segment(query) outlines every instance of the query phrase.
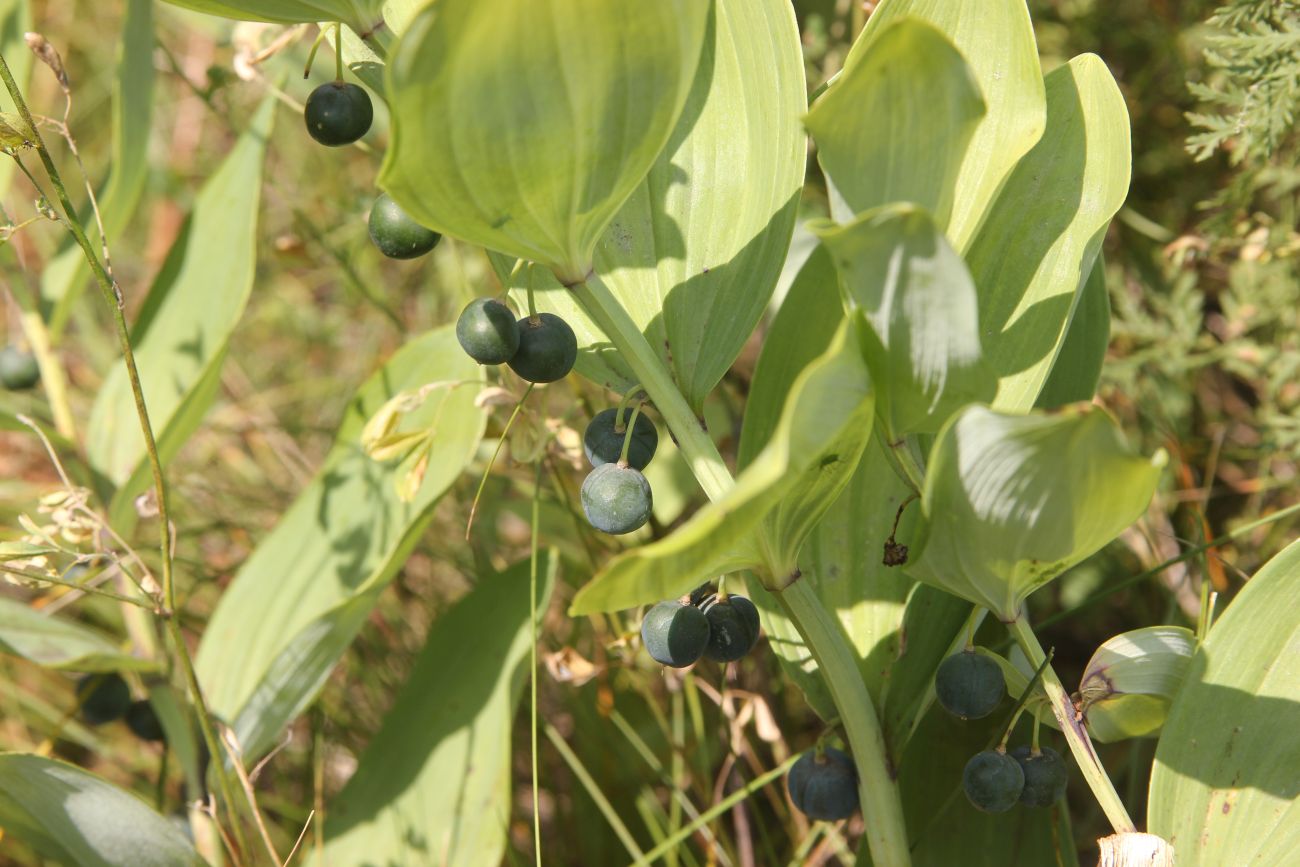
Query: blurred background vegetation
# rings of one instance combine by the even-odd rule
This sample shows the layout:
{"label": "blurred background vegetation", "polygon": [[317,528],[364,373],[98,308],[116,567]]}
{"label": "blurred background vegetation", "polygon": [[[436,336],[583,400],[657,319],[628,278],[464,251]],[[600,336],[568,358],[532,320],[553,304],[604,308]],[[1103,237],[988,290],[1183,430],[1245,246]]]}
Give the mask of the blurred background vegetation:
{"label": "blurred background vegetation", "polygon": [[[1121,587],[1121,583],[1188,548],[1295,504],[1300,438],[1300,246],[1296,208],[1300,177],[1293,111],[1300,100],[1300,10],[1286,1],[1218,4],[1201,0],[1030,0],[1045,70],[1082,51],[1101,55],[1123,90],[1132,117],[1134,168],[1130,197],[1105,242],[1106,275],[1112,304],[1112,342],[1098,398],[1145,450],[1166,447],[1173,458],[1165,489],[1142,524],[1032,600],[1032,621],[1062,614],[1042,635],[1066,684],[1074,682],[1095,646],[1124,629],[1164,622],[1194,625],[1202,581],[1226,596],[1296,534],[1293,517],[1267,523],[1188,562]],[[409,335],[451,320],[470,298],[495,286],[480,252],[447,242],[419,264],[388,262],[369,246],[364,225],[380,154],[359,149],[326,150],[311,143],[292,108],[314,86],[299,77],[314,28],[242,80],[238,61],[268,44],[280,30],[218,21],[157,5],[156,75],[147,193],[125,233],[113,239],[113,257],[131,311],[137,310],[181,227],[184,213],[270,85],[282,80],[286,107],[271,141],[263,200],[257,285],[226,362],[217,405],[171,467],[181,593],[193,639],[232,574],[320,465],[349,393]],[[574,749],[567,757],[542,740],[540,811],[550,864],[620,864],[627,851],[602,811],[605,801],[644,849],[723,796],[815,741],[822,727],[761,647],[728,673],[707,662],[690,674],[665,673],[636,650],[634,618],[570,620],[563,609],[610,543],[571,518],[576,485],[572,434],[605,399],[591,385],[574,381],[549,390],[552,397],[562,431],[548,462],[546,533],[566,560],[541,636],[540,717]],[[492,479],[471,544],[461,542],[480,463],[466,475],[326,686],[256,782],[260,804],[285,850],[308,817],[342,786],[401,685],[432,621],[483,572],[526,556],[532,472],[507,460]],[[79,733],[63,719],[73,700],[70,679],[0,655],[0,749],[36,749],[41,743],[176,813],[183,797],[177,771],[121,728]],[[669,865],[852,863],[862,820],[811,830],[777,785],[753,794],[664,859]],[[64,55],[75,96],[70,120],[92,180],[105,177],[112,133],[109,106],[120,22],[118,3],[35,2],[35,24]],[[119,355],[106,310],[89,293],[77,306],[59,354],[70,375],[72,408],[81,420]],[[26,432],[0,432],[0,524],[12,529],[58,481],[41,445]],[[864,13],[845,0],[797,0],[811,88],[837,71]],[[59,227],[41,221],[0,244],[0,281],[8,340],[22,340],[13,294],[31,286],[62,239]],[[527,702],[515,730],[515,793],[509,864],[532,858]],[[1132,741],[1102,748],[1103,758],[1139,824],[1154,742]],[[726,447],[732,447],[760,335],[723,384],[709,411]],[[1074,838],[1083,864],[1105,820],[1081,784],[1071,791]],[[28,97],[36,111],[57,116],[63,104],[53,77],[38,67]],[[49,418],[39,392],[0,394],[0,410]],[[17,179],[3,204],[14,223],[32,215],[32,189]],[[119,609],[93,598],[80,603],[81,616],[121,630]],[[19,844],[0,842],[0,863],[37,863]],[[46,605],[61,594],[0,588]],[[814,182],[804,205],[809,217],[823,208]],[[670,797],[672,779],[685,780],[684,799]],[[312,75],[317,82],[330,75],[328,59]],[[677,514],[691,507],[684,483]],[[382,111],[372,141],[385,138]]]}

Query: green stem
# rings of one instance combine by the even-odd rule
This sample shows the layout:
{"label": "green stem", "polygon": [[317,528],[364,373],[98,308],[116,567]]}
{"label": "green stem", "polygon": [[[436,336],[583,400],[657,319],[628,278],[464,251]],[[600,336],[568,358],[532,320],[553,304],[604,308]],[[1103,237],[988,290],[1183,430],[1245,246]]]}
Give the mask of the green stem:
{"label": "green stem", "polygon": [[542,471],[542,464],[540,456],[536,463],[531,515],[530,560],[530,727],[533,825],[536,866],[542,866],[540,812],[539,798],[537,690],[537,653],[538,631],[537,592],[540,509],[540,495]]}
{"label": "green stem", "polygon": [[[0,53],[0,76],[21,117],[33,133],[36,149],[64,212],[65,222],[80,247],[113,316],[119,343],[132,391],[138,420],[145,442],[158,510],[159,538],[163,591],[167,628],[185,672],[205,743],[214,759],[223,755],[181,631],[175,606],[170,522],[167,501],[167,489],[131,343],[120,291],[101,262],[78,219],[76,210],[5,58]],[[240,852],[247,851],[231,784],[222,761],[213,762],[221,796],[230,815],[232,832]]]}
{"label": "green stem", "polygon": [[[1100,761],[1082,724],[1076,717],[1074,705],[1051,666],[1047,665],[1043,670],[1043,684],[1051,703],[1055,716],[1085,779],[1117,834],[1136,832],[1136,828]],[[1037,668],[1045,663],[1046,656],[1036,636],[1023,616],[1019,616],[1007,626],[1031,664]]]}
{"label": "green stem", "polygon": [[631,856],[639,861],[644,857],[640,848],[614,808],[578,757],[572,750],[559,732],[551,724],[546,725],[546,734],[593,801]]}
{"label": "green stem", "polygon": [[343,55],[342,32],[342,26],[341,22],[335,22],[335,46],[334,44],[336,59],[336,81],[343,82]]}
{"label": "green stem", "polygon": [[69,442],[76,443],[76,431],[67,391],[67,382],[63,368],[53,350],[46,325],[36,310],[24,308],[20,320],[23,331],[37,361],[41,374],[41,381],[48,399],[56,431]]}
{"label": "green stem", "polygon": [[[635,428],[635,424],[640,413],[641,407],[641,403],[638,402],[634,407],[626,426],[626,430],[620,454],[619,463],[620,466],[626,466]],[[616,431],[617,429],[617,418],[616,420]]]}

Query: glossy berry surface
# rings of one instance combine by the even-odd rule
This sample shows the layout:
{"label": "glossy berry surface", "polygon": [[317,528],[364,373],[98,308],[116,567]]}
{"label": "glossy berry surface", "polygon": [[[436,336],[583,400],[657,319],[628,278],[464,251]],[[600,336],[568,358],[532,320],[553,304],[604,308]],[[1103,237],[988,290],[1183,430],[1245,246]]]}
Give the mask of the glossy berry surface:
{"label": "glossy berry surface", "polygon": [[456,323],[456,333],[458,341],[466,353],[479,364],[500,364],[510,361],[519,349],[520,331],[513,313],[506,305],[494,299],[482,298],[473,301],[463,310]]}
{"label": "glossy berry surface", "polygon": [[787,776],[787,787],[792,801],[797,808],[811,819],[831,821],[847,818],[857,809],[859,802],[856,770],[851,758],[842,751],[827,747],[820,760],[813,751],[805,752],[791,768]]}
{"label": "glossy berry surface", "polygon": [[963,770],[963,788],[970,803],[981,811],[991,813],[1005,812],[1018,802],[1025,784],[1025,778],[1019,763],[1012,757],[996,750],[987,750],[977,754],[970,759]]}
{"label": "glossy berry surface", "polygon": [[709,625],[703,613],[696,607],[673,600],[658,603],[645,615],[641,627],[642,642],[653,659],[664,665],[679,668],[687,667],[700,659],[709,640]]}
{"label": "glossy berry surface", "polygon": [[1039,756],[1031,755],[1031,746],[1023,745],[1013,750],[1011,755],[1018,762],[1024,777],[1024,787],[1020,797],[1020,802],[1033,807],[1047,807],[1054,803],[1064,794],[1068,778],[1068,771],[1065,761],[1059,753],[1050,747],[1042,747]]}
{"label": "glossy berry surface", "polygon": [[32,388],[39,382],[40,372],[38,364],[34,356],[13,346],[7,346],[0,350],[0,383],[8,390],[24,390]]}
{"label": "glossy berry surface", "polygon": [[77,697],[80,704],[79,712],[83,721],[90,725],[101,725],[121,718],[127,711],[131,703],[130,691],[125,681],[115,673],[86,675],[78,681],[76,689]]}
{"label": "glossy berry surface", "polygon": [[544,383],[556,381],[567,375],[573,367],[577,354],[576,337],[571,327],[561,318],[549,313],[541,313],[536,317],[526,316],[518,320],[519,344],[518,350],[508,363],[512,370],[523,379],[536,383]]}
{"label": "glossy berry surface", "polygon": [[[627,423],[633,411],[625,407],[622,415],[623,429],[619,431],[617,423],[618,408],[610,408],[597,413],[584,432],[583,441],[586,457],[593,466],[618,462],[627,432]],[[658,442],[658,435],[654,423],[643,414],[638,414],[633,424],[627,459],[628,466],[643,471],[655,454]]]}
{"label": "glossy berry surface", "polygon": [[950,713],[963,719],[977,719],[985,717],[995,710],[1005,694],[1005,682],[1002,672],[997,663],[985,656],[969,651],[948,656],[940,665],[936,673],[935,682],[936,696],[940,704]]}
{"label": "glossy berry surface", "polygon": [[385,192],[377,198],[372,206],[368,220],[368,233],[373,243],[386,257],[403,260],[417,258],[430,252],[442,238],[440,234],[421,225],[404,210],[390,197]]}
{"label": "glossy berry surface", "polygon": [[160,742],[165,739],[163,728],[149,700],[139,700],[131,703],[125,715],[125,722],[130,731],[142,740]]}
{"label": "glossy berry surface", "polygon": [[358,85],[339,81],[333,81],[321,85],[312,91],[305,104],[304,119],[308,132],[317,142],[329,146],[344,146],[355,142],[362,138],[370,128],[373,118],[373,107],[368,93]]}
{"label": "glossy berry surface", "polygon": [[751,650],[757,641],[760,631],[760,621],[757,609],[751,601],[742,596],[730,595],[724,599],[716,599],[705,604],[704,612],[710,626],[710,638],[705,653],[712,660],[725,663],[739,660]]}
{"label": "glossy berry surface", "polygon": [[635,531],[648,521],[652,511],[652,493],[649,483],[638,470],[613,464],[605,464],[594,469],[583,483],[580,493],[583,510],[593,527],[609,534],[620,535]]}

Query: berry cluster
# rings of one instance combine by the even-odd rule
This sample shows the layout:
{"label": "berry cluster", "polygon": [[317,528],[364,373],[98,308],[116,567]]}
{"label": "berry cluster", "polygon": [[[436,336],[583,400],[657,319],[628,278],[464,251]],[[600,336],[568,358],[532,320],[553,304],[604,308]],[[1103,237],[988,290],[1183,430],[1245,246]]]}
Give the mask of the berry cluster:
{"label": "berry cluster", "polygon": [[652,658],[664,665],[681,668],[691,665],[703,656],[720,663],[734,662],[745,656],[756,644],[760,631],[759,613],[753,603],[745,597],[734,595],[721,596],[701,588],[685,600],[671,600],[658,603],[645,615],[641,628],[641,640]]}
{"label": "berry cluster", "polygon": [[522,379],[535,383],[554,382],[566,376],[573,367],[577,356],[577,340],[572,328],[560,317],[547,312],[517,319],[506,305],[494,299],[481,298],[471,302],[462,312],[456,324],[457,339],[465,352],[479,364],[490,365],[507,364]]}
{"label": "berry cluster", "polygon": [[78,682],[76,688],[80,718],[88,725],[97,727],[123,718],[132,733],[142,740],[160,742],[164,740],[163,728],[149,700],[132,700],[130,690],[126,682],[116,673],[84,675]]}
{"label": "berry cluster", "polygon": [[[1050,807],[1064,792],[1068,775],[1064,759],[1051,747],[1019,746],[1008,755],[1004,739],[998,747],[979,752],[968,761],[962,775],[963,788],[970,803],[982,812],[995,813],[1008,811],[1018,802],[1034,807]],[[994,660],[970,650],[946,658],[937,669],[935,680],[936,699],[947,711],[962,719],[978,719],[990,715],[1001,702],[1006,689],[1002,671]]]}
{"label": "berry cluster", "polygon": [[652,513],[653,502],[651,486],[642,472],[652,459],[657,449],[658,433],[654,423],[636,409],[621,407],[600,411],[590,422],[583,435],[584,453],[594,469],[584,481],[580,494],[583,510],[593,527],[609,534],[619,535],[633,532],[647,523]]}

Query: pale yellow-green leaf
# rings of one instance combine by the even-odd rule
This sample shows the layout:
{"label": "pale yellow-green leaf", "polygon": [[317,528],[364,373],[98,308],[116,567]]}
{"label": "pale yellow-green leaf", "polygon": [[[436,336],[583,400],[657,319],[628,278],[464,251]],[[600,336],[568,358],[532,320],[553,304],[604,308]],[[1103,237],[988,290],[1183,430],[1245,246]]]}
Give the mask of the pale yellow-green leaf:
{"label": "pale yellow-green leaf", "polygon": [[834,83],[815,104],[804,121],[818,144],[818,160],[854,214],[894,202],[911,202],[931,212],[941,232],[947,225],[957,190],[957,177],[972,137],[986,111],[977,84],[963,56],[941,32],[919,18],[902,18],[882,30],[865,51],[856,52]]}
{"label": "pale yellow-green leaf", "polygon": [[523,4],[508,0],[440,0],[416,15],[388,62],[387,89],[394,116],[393,137],[381,171],[380,183],[416,220],[440,232],[552,267],[571,280],[581,280],[592,266],[595,243],[669,141],[695,76],[711,4],[697,0],[540,0]]}
{"label": "pale yellow-green leaf", "polygon": [[1172,705],[1157,747],[1148,803],[1148,827],[1174,845],[1179,867],[1268,867],[1293,863],[1300,848],[1300,682],[1300,606],[1296,602],[1300,579],[1300,542],[1294,542],[1256,573],[1221,615],[1193,659],[1184,686]]}
{"label": "pale yellow-green leaf", "polygon": [[383,0],[165,0],[171,4],[203,13],[232,19],[289,23],[342,21],[363,31],[367,30],[381,19]]}
{"label": "pale yellow-green leaf", "polygon": [[0,112],[0,147],[11,150],[18,150],[35,147],[35,135],[31,128],[19,114],[10,112]]}
{"label": "pale yellow-green leaf", "polygon": [[[25,92],[33,56],[24,42],[24,33],[32,29],[30,12],[28,0],[0,0],[0,50],[7,62],[19,88]],[[14,161],[6,157],[0,157],[0,200],[4,199],[16,168]],[[6,93],[0,97],[0,108],[14,108]]]}
{"label": "pale yellow-green leaf", "polygon": [[1149,737],[1158,734],[1171,704],[1184,682],[1188,667],[1197,645],[1195,636],[1188,628],[1172,626],[1155,626],[1132,630],[1110,638],[1099,647],[1086,666],[1079,690],[1084,719],[1093,738],[1104,743],[1131,737]]}
{"label": "pale yellow-green leaf", "polygon": [[1091,274],[1081,290],[1064,338],[1047,379],[1036,399],[1035,406],[1041,409],[1053,409],[1073,402],[1089,400],[1095,395],[1100,378],[1110,337],[1110,301],[1106,284],[1103,256],[1099,254],[1094,263]]}
{"label": "pale yellow-green leaf", "polygon": [[87,672],[124,671],[150,671],[159,668],[154,660],[134,656],[126,646],[98,630],[64,617],[46,615],[16,600],[0,597],[0,652],[14,655],[45,667]]}

